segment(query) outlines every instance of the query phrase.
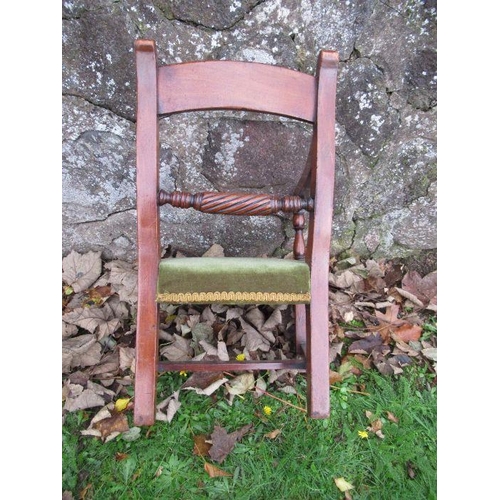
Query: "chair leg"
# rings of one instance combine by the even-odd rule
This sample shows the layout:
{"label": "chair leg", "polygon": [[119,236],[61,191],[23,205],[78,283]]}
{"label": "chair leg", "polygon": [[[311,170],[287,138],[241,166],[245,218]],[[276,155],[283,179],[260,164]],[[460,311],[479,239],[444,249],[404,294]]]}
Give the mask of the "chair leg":
{"label": "chair leg", "polygon": [[155,424],[156,408],[156,394],[158,351],[158,307],[153,298],[149,297],[146,304],[142,302],[137,321],[136,345],[135,383],[134,398],[134,424],[138,426],[149,426]]}
{"label": "chair leg", "polygon": [[295,304],[295,346],[296,354],[305,354],[306,350],[306,321],[307,323],[306,314],[306,304]]}
{"label": "chair leg", "polygon": [[312,297],[311,304],[307,309],[308,313],[307,324],[307,371],[308,403],[308,415],[312,418],[328,418],[330,413],[329,358],[328,306],[328,300],[326,295],[326,300],[320,301],[321,297]]}

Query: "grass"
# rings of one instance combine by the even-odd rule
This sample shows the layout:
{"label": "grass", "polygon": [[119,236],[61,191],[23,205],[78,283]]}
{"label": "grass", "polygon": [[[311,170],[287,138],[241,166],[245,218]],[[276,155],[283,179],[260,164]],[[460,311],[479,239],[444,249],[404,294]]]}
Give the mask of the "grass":
{"label": "grass", "polygon": [[[182,405],[171,424],[158,422],[150,428],[143,428],[139,439],[129,443],[120,437],[105,444],[96,438],[80,435],[80,430],[87,427],[92,414],[81,412],[67,415],[63,430],[63,490],[73,491],[74,498],[96,499],[224,499],[253,500],[273,498],[292,500],[321,499],[341,499],[345,497],[335,485],[334,479],[342,477],[355,487],[349,493],[353,499],[432,499],[437,497],[437,442],[437,390],[424,367],[414,365],[406,369],[404,374],[393,378],[381,375],[374,370],[366,371],[355,380],[357,387],[362,383],[364,395],[351,392],[355,387],[348,378],[338,390],[331,389],[332,414],[330,420],[313,420],[305,418],[305,414],[268,396],[256,399],[249,393],[229,404],[219,391],[220,399],[200,396],[190,391],[182,391],[180,398]],[[242,438],[222,464],[213,464],[233,475],[229,477],[210,478],[204,469],[205,461],[212,463],[209,457],[200,457],[193,454],[193,436],[211,433],[217,424],[232,432],[251,422],[254,429]],[[166,398],[183,383],[178,374],[165,374],[160,379],[159,398]],[[366,411],[382,421],[383,440],[370,432],[367,439],[360,438],[358,431],[366,429],[370,424]],[[294,404],[304,406],[302,398],[296,395],[280,395]],[[274,439],[265,436],[278,428],[282,432]],[[297,391],[305,395],[305,382],[299,381]],[[274,410],[270,416],[264,416],[263,406],[269,406]],[[398,423],[391,421],[388,412],[397,417]]]}

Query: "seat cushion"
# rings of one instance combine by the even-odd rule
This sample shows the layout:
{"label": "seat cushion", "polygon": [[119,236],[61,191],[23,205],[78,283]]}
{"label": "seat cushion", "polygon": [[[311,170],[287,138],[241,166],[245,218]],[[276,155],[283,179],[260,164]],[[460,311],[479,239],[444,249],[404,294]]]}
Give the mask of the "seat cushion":
{"label": "seat cushion", "polygon": [[310,303],[310,267],[304,262],[286,259],[225,257],[219,258],[201,257],[199,258],[180,258],[164,259],[160,261],[157,294],[157,302],[185,303],[260,304]]}

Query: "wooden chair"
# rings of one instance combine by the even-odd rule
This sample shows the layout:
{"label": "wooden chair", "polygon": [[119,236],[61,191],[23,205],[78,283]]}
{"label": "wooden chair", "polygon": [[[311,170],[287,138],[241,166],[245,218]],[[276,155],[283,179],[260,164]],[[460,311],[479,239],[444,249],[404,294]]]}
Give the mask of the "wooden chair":
{"label": "wooden chair", "polygon": [[[328,418],[330,409],[329,389],[328,275],[334,191],[335,147],[335,105],[338,53],[324,50],[320,52],[315,76],[284,68],[258,63],[227,61],[206,61],[157,66],[155,41],[137,39],[135,46],[137,77],[137,203],[138,235],[138,303],[136,349],[134,420],[136,425],[152,425],[155,420],[156,373],[164,371],[239,371],[281,369],[306,371],[308,415],[313,418]],[[313,124],[313,136],[308,162],[293,194],[282,196],[263,194],[207,192],[202,193],[164,192],[158,184],[158,116],[181,112],[218,109],[243,110],[285,116]],[[295,315],[297,358],[288,360],[211,362],[201,361],[169,362],[159,361],[158,317],[160,300],[170,303],[294,304]],[[226,257],[222,259],[208,258],[160,259],[159,206],[166,203],[181,208],[191,207],[202,212],[233,215],[266,215],[282,212],[292,213],[296,236],[294,244],[295,259]],[[309,212],[307,248],[303,236],[305,211]]]}

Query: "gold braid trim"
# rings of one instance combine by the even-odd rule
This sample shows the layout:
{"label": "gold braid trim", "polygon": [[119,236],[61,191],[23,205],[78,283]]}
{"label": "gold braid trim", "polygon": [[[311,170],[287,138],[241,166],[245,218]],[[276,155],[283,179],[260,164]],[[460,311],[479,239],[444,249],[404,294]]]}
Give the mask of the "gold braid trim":
{"label": "gold braid trim", "polygon": [[264,304],[269,303],[276,303],[280,304],[289,303],[309,303],[311,299],[310,293],[293,293],[271,292],[231,292],[199,292],[177,293],[162,293],[157,295],[157,302],[178,303],[215,303],[219,302],[260,303]]}

